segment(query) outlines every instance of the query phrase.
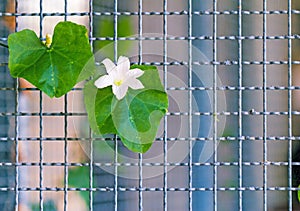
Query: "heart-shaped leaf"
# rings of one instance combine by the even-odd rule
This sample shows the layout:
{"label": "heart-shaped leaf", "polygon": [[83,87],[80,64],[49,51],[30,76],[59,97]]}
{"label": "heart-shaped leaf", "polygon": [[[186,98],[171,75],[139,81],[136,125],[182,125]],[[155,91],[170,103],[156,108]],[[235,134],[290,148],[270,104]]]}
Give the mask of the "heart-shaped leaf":
{"label": "heart-shaped leaf", "polygon": [[[52,44],[49,48],[43,43],[40,40],[33,31],[26,29],[22,31],[11,34],[8,38],[9,54],[9,66],[10,72],[13,77],[21,77],[27,80],[35,86],[51,97],[59,97],[65,94],[73,88],[76,83],[85,79],[94,73],[94,68],[85,66],[89,59],[93,59],[93,55],[90,48],[86,27],[70,22],[60,22],[55,26]],[[91,64],[94,62],[88,62]]]}
{"label": "heart-shaped leaf", "polygon": [[107,87],[103,89],[98,89],[94,84],[95,79],[89,82],[85,85],[84,92],[85,104],[91,128],[96,133],[101,135],[113,133],[118,135],[125,146],[132,151],[144,153],[149,149],[155,139],[156,135],[161,119],[166,113],[168,106],[168,98],[161,83],[157,69],[153,66],[134,65],[130,69],[138,68],[144,71],[144,74],[139,79],[143,84],[145,88],[137,90],[129,89],[125,97],[121,100],[117,100],[113,93],[111,87]]}

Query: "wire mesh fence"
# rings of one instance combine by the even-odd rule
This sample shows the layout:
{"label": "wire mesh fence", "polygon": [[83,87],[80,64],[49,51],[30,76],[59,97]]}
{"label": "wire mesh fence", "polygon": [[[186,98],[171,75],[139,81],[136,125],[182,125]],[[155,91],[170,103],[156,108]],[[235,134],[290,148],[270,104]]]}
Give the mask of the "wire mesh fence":
{"label": "wire mesh fence", "polygon": [[8,67],[8,50],[2,48],[0,54],[0,195],[2,210],[222,210],[299,210],[297,195],[299,180],[299,99],[299,60],[298,56],[299,38],[299,3],[295,1],[263,0],[244,1],[236,0],[171,1],[135,0],[130,1],[60,0],[5,0],[0,5],[1,41],[6,42],[9,34],[27,28],[34,30],[43,41],[59,21],[72,21],[86,26],[97,65],[107,56],[116,60],[121,55],[128,56],[133,64],[154,65],[158,67],[163,84],[169,95],[169,109],[163,120],[152,148],[145,154],[131,153],[114,134],[100,138],[90,130],[83,102],[83,83],[78,84],[66,95],[57,99],[51,99],[23,79],[11,79]]}

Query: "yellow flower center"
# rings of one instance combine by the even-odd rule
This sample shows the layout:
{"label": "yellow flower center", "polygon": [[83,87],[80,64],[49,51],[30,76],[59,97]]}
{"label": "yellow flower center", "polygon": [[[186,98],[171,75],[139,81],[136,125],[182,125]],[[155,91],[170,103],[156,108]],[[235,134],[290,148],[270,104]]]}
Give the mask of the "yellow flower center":
{"label": "yellow flower center", "polygon": [[121,86],[123,82],[123,80],[114,80],[114,84],[117,86]]}
{"label": "yellow flower center", "polygon": [[46,39],[45,43],[46,47],[50,48],[52,41],[52,39],[51,35],[47,34],[46,35]]}

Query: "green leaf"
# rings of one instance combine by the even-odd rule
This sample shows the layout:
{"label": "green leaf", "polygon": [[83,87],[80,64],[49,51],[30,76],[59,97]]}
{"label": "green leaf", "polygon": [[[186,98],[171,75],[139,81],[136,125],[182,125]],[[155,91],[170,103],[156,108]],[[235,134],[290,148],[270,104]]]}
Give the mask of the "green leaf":
{"label": "green leaf", "polygon": [[[297,193],[299,203],[300,201],[300,191],[298,189]],[[300,188],[300,185],[297,187]]]}
{"label": "green leaf", "polygon": [[[99,20],[99,24],[98,27],[96,27],[94,32],[96,37],[114,37],[115,32],[114,27],[115,29],[114,18],[112,17],[105,17],[101,16]],[[134,34],[132,18],[128,16],[120,16],[118,17],[117,26],[117,31],[118,37],[127,37]],[[103,52],[104,55],[109,58],[114,58],[115,51],[114,48],[114,41],[110,40],[100,40],[102,41],[97,41],[93,42],[94,46],[94,50],[98,50],[104,47],[106,48]],[[121,55],[126,55],[130,49],[130,48],[133,44],[133,42],[129,40],[119,40],[117,43],[118,54],[118,58]]]}
{"label": "green leaf", "polygon": [[[65,94],[73,88],[77,82],[79,82],[87,78],[93,74],[94,68],[85,66],[89,59],[93,59],[93,55],[90,48],[86,27],[70,22],[61,22],[56,25],[54,31],[53,40],[51,45],[48,49],[40,40],[33,31],[26,29],[22,31],[11,34],[8,38],[9,54],[9,66],[10,72],[13,77],[21,77],[27,80],[35,86],[51,97],[59,97]],[[93,62],[88,63],[93,64]]]}
{"label": "green leaf", "polygon": [[[46,200],[43,204],[43,210],[48,211],[57,211],[57,209],[55,203],[51,200]],[[40,209],[40,205],[38,204],[31,204],[31,211],[39,211]]]}
{"label": "green leaf", "polygon": [[118,135],[125,146],[131,151],[145,153],[150,147],[155,139],[159,124],[166,112],[168,107],[168,98],[161,83],[158,72],[155,66],[143,66],[135,65],[130,68],[138,68],[144,71],[144,73],[139,79],[143,84],[145,88],[138,90],[133,90],[129,88],[125,97],[121,100],[117,100],[113,93],[111,87],[107,87],[103,89],[97,89],[94,85],[95,79],[86,84],[84,90],[85,104],[91,128],[96,133],[102,135],[113,133]]}
{"label": "green leaf", "polygon": [[[85,166],[81,166],[83,167],[78,167],[70,168],[68,172],[68,183],[70,187],[79,188],[87,188],[91,185],[89,184],[90,178],[89,170],[90,171],[89,167]],[[85,201],[86,205],[89,205],[90,198],[89,197],[89,192],[87,191],[80,191],[80,195],[83,199]],[[95,186],[95,181],[93,177],[93,183]]]}

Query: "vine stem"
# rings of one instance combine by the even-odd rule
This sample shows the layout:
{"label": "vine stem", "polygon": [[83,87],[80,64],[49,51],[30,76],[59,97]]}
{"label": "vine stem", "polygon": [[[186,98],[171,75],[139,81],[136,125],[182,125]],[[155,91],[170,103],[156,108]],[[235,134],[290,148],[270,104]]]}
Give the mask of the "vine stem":
{"label": "vine stem", "polygon": [[5,44],[0,42],[0,46],[7,48],[9,48],[8,45]]}

